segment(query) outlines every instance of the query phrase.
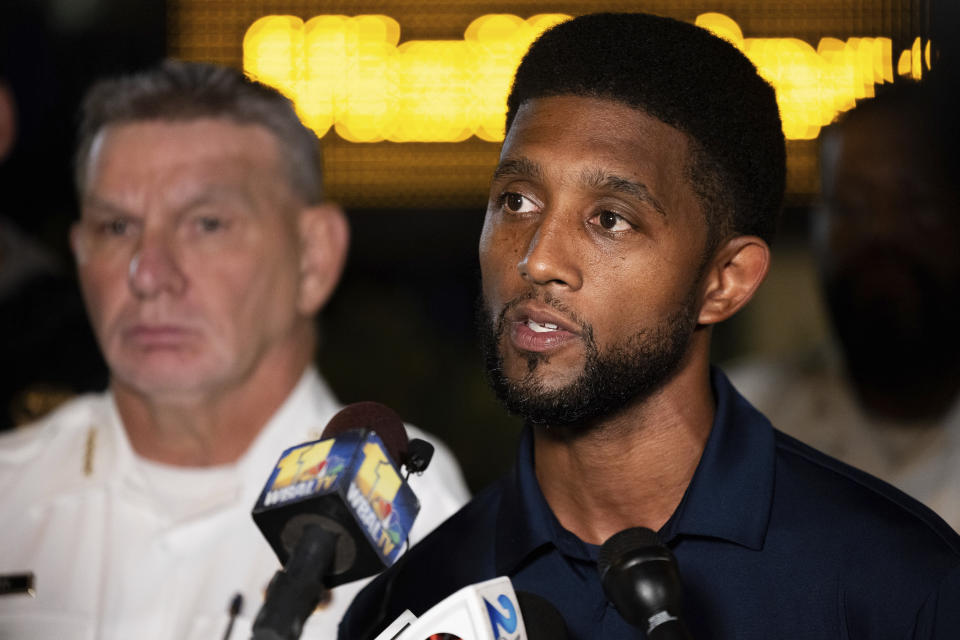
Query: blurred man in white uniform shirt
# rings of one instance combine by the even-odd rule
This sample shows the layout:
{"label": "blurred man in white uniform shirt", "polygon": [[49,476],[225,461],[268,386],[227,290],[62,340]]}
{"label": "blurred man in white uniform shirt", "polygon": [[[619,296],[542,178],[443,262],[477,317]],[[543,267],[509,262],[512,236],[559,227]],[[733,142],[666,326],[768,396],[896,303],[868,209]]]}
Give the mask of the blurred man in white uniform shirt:
{"label": "blurred man in white uniform shirt", "polygon": [[[283,449],[317,437],[340,407],[313,364],[317,340],[315,318],[335,288],[345,260],[349,231],[341,210],[323,201],[316,137],[299,123],[287,99],[229,69],[173,61],[145,74],[100,83],[86,97],[77,155],[77,184],[83,213],[70,234],[88,312],[112,375],[107,392],[76,399],[39,423],[0,438],[0,569],[7,594],[0,596],[0,638],[222,638],[229,624],[228,607],[238,592],[244,600],[229,637],[246,638],[268,582],[280,564],[250,518],[250,510]],[[429,469],[410,483],[423,505],[410,539],[415,543],[468,499],[467,490],[452,455],[441,444]],[[343,612],[361,583],[338,586],[307,622],[302,638],[333,638]],[[410,437],[432,438],[411,427]],[[33,594],[24,592],[32,574]]]}

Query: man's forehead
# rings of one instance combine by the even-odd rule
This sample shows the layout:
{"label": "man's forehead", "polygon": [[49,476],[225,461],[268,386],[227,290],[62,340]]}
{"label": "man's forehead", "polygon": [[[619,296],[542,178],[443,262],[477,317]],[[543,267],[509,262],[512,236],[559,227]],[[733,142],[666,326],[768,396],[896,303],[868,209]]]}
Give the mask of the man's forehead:
{"label": "man's forehead", "polygon": [[[198,116],[196,117],[167,119],[161,118],[128,119],[107,123],[97,132],[92,147],[102,145],[104,140],[150,137],[168,141],[172,144],[217,150],[241,148],[253,138],[258,142],[270,140],[269,146],[274,146],[278,143],[273,132],[265,126],[256,123],[240,122],[228,116]],[[207,144],[209,139],[217,140],[217,145]]]}
{"label": "man's forehead", "polygon": [[[644,109],[620,100],[607,97],[585,96],[574,94],[560,94],[529,99],[520,105],[510,127],[507,131],[501,151],[501,159],[507,156],[507,152],[522,137],[525,143],[533,136],[549,143],[551,138],[564,132],[570,132],[616,145],[623,143],[649,144],[651,140],[665,141],[671,152],[685,154],[691,149],[691,138],[686,132],[661,120]],[[607,136],[612,131],[615,135]]]}
{"label": "man's forehead", "polygon": [[243,125],[224,119],[205,118],[190,120],[136,120],[113,123],[101,129],[93,139],[87,159],[87,186],[94,184],[104,167],[124,169],[124,173],[133,174],[139,171],[148,173],[162,169],[171,170],[181,166],[184,172],[201,171],[209,165],[210,171],[227,173],[247,167],[279,167],[278,146],[271,131],[258,125]]}
{"label": "man's forehead", "polygon": [[[594,118],[601,114],[614,121],[628,119],[633,114],[638,114],[644,119],[648,119],[675,131],[682,136],[687,137],[687,133],[681,129],[665,121],[642,106],[611,95],[604,95],[569,93],[559,93],[532,97],[527,99],[519,105],[506,133],[507,138],[522,114],[528,114],[541,108],[544,103],[555,102],[564,102],[569,104],[586,103],[592,104],[595,108]],[[582,115],[571,111],[568,118],[575,121],[582,119]]]}
{"label": "man's forehead", "polygon": [[240,125],[228,120],[206,118],[186,121],[143,120],[111,125],[103,129],[94,140],[88,162],[85,190],[82,196],[84,207],[103,207],[104,203],[140,209],[149,200],[163,203],[176,208],[198,204],[232,201],[248,203],[254,199],[254,193],[274,192],[279,197],[287,197],[279,191],[287,184],[276,147],[271,145],[272,133],[258,125]]}
{"label": "man's forehead", "polygon": [[639,109],[621,101],[587,96],[563,95],[532,99],[522,104],[504,142],[495,178],[507,175],[524,175],[541,180],[546,170],[567,172],[569,178],[585,185],[628,188],[638,181],[649,187],[664,180],[667,173],[679,173],[685,176],[690,152],[689,139],[686,134]]}

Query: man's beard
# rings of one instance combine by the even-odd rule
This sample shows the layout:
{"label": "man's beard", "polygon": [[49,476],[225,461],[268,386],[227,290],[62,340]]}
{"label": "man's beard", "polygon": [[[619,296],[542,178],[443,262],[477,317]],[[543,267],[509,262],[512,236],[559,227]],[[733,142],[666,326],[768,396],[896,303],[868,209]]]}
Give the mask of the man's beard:
{"label": "man's beard", "polygon": [[477,305],[479,330],[488,379],[499,400],[509,412],[520,416],[530,423],[563,426],[591,423],[594,419],[615,413],[630,403],[644,400],[659,390],[676,374],[688,350],[691,338],[697,326],[696,287],[692,287],[681,308],[654,326],[642,329],[633,335],[601,351],[595,339],[592,327],[550,296],[542,300],[578,324],[585,351],[583,370],[575,380],[561,388],[546,389],[537,375],[538,366],[550,357],[531,352],[527,354],[527,373],[519,380],[508,379],[504,373],[500,345],[507,328],[504,319],[509,310],[524,301],[537,298],[532,293],[513,300],[506,304],[494,322],[484,299]]}

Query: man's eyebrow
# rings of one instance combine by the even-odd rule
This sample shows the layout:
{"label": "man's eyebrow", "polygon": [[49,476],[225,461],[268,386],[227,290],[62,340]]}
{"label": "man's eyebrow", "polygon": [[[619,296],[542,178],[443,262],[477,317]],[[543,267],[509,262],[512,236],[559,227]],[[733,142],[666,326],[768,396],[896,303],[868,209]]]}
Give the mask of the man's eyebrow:
{"label": "man's eyebrow", "polygon": [[246,209],[255,210],[256,206],[254,200],[246,189],[238,189],[234,187],[215,184],[211,184],[193,193],[176,203],[177,210],[184,211],[209,205],[216,205],[221,203],[238,204]]}
{"label": "man's eyebrow", "polygon": [[81,213],[91,209],[100,214],[124,216],[129,216],[130,212],[121,207],[99,197],[91,193],[87,193],[83,198],[81,204]]}
{"label": "man's eyebrow", "polygon": [[497,167],[493,175],[493,180],[497,180],[506,177],[527,177],[535,179],[542,179],[542,169],[539,164],[532,161],[524,157],[503,160]]}
{"label": "man's eyebrow", "polygon": [[[222,202],[239,204],[252,211],[256,208],[253,200],[246,191],[217,185],[210,185],[185,197],[176,206],[179,211],[186,211],[208,205],[215,205]],[[92,193],[88,193],[82,200],[82,210],[90,209],[97,214],[127,216],[135,215],[122,206],[110,202]]]}
{"label": "man's eyebrow", "polygon": [[583,182],[593,188],[612,191],[624,194],[647,203],[651,206],[662,216],[667,217],[667,211],[645,184],[614,175],[600,169],[584,171],[582,177]]}

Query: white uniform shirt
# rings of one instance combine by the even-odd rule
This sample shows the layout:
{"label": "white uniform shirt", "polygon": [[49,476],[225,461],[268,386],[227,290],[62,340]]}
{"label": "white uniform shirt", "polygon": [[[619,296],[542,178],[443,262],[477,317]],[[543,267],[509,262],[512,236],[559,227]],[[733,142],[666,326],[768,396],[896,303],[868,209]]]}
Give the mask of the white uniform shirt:
{"label": "white uniform shirt", "polygon": [[867,414],[858,403],[835,351],[826,348],[796,361],[760,361],[744,362],[724,369],[737,390],[767,416],[775,427],[824,452],[886,481],[930,507],[955,529],[960,530],[960,398],[941,420],[933,424],[904,425],[878,419]]}
{"label": "white uniform shirt", "polygon": [[[0,576],[29,572],[35,574],[35,595],[0,595],[0,639],[24,639],[181,640],[225,638],[230,600],[239,592],[245,602],[229,638],[250,638],[250,627],[263,601],[263,592],[280,564],[249,514],[283,449],[318,437],[331,417],[341,408],[315,370],[310,369],[239,461],[217,468],[182,468],[147,462],[133,453],[110,393],[79,397],[37,424],[0,437]],[[435,440],[436,452],[426,473],[409,481],[422,507],[409,538],[413,544],[465,503],[469,494],[452,454]],[[330,602],[320,607],[308,620],[301,638],[333,639],[344,611],[366,580],[334,588]],[[431,438],[409,426],[410,437]]]}

